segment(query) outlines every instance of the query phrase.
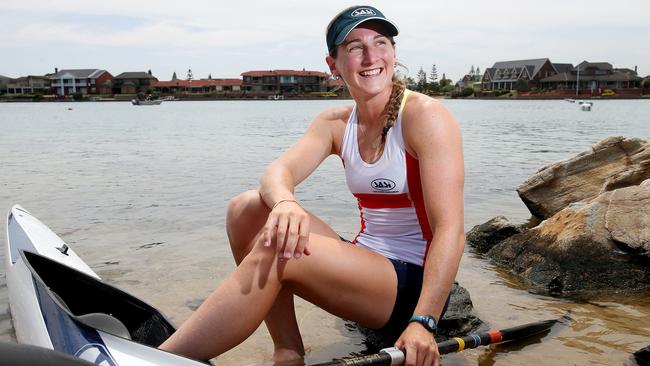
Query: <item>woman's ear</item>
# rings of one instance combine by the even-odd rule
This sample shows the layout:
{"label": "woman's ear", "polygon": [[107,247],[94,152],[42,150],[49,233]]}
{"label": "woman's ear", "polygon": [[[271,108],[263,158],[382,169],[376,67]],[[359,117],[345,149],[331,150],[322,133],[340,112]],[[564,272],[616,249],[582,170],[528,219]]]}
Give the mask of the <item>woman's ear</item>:
{"label": "woman's ear", "polygon": [[328,55],[329,56],[326,56],[325,60],[329,68],[332,75],[338,75],[338,73],[336,70],[335,60],[332,56]]}

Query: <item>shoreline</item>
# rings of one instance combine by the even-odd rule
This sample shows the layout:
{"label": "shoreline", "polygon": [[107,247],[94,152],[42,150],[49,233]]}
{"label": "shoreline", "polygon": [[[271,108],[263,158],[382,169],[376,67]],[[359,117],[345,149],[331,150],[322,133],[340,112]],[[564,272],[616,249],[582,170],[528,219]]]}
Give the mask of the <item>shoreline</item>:
{"label": "shoreline", "polygon": [[[645,95],[631,96],[630,95],[605,97],[597,96],[574,96],[570,97],[562,96],[526,96],[492,97],[488,96],[482,97],[454,97],[447,95],[429,95],[435,99],[476,100],[488,100],[492,101],[515,100],[572,100],[576,101],[581,100],[650,100],[650,94]],[[311,96],[303,96],[287,97],[280,99],[269,98],[268,96],[236,97],[201,97],[183,96],[173,100],[162,100],[166,102],[193,101],[294,101],[298,100],[302,101],[323,100],[352,100],[352,98],[347,96],[331,96],[327,97]],[[94,100],[90,98],[82,100],[43,98],[12,98],[0,97],[0,103],[22,103],[26,102],[30,103],[83,102],[131,102],[132,98],[119,97],[115,98],[98,98]]]}

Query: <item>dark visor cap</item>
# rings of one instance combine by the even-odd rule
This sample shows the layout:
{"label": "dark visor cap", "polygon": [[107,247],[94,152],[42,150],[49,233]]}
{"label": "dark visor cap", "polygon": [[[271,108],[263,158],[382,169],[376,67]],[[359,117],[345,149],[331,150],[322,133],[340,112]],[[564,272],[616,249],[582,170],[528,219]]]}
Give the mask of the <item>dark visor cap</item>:
{"label": "dark visor cap", "polygon": [[337,15],[331,22],[327,30],[326,40],[329,53],[337,46],[342,43],[350,32],[362,23],[367,21],[374,20],[381,22],[385,26],[389,36],[393,37],[398,35],[398,29],[394,22],[389,20],[376,8],[369,6],[356,6],[347,9]]}

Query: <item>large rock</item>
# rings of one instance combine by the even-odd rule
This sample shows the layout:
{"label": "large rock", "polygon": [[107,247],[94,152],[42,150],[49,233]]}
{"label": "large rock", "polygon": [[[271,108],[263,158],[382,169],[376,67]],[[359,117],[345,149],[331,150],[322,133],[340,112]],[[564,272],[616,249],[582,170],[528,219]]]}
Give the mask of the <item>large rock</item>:
{"label": "large rock", "polygon": [[624,291],[650,288],[650,179],[638,185],[605,192],[590,201],[571,204],[534,228],[506,239],[492,247],[487,254],[490,258],[505,265],[515,273],[524,277],[536,289],[546,293],[565,296],[607,291]]}
{"label": "large rock", "polygon": [[592,150],[580,154],[570,159],[548,165],[517,187],[517,192],[532,214],[538,218],[545,219],[550,217],[572,203],[591,199],[602,193],[626,186],[637,185],[650,177],[650,143],[636,138],[610,137],[592,146]]}

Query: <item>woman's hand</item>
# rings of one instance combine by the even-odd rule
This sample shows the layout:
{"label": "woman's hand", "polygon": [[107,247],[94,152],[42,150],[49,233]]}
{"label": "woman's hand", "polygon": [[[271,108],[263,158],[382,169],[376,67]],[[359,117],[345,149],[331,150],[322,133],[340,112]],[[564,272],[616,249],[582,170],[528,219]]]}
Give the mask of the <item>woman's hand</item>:
{"label": "woman's hand", "polygon": [[303,255],[310,255],[308,244],[309,230],[309,214],[294,200],[280,200],[273,207],[264,226],[262,238],[264,246],[269,247],[275,242],[279,257],[283,259],[299,258]]}
{"label": "woman's hand", "polygon": [[394,346],[406,352],[404,366],[440,366],[440,357],[436,341],[433,334],[420,324],[411,322],[407,327],[396,342]]}

